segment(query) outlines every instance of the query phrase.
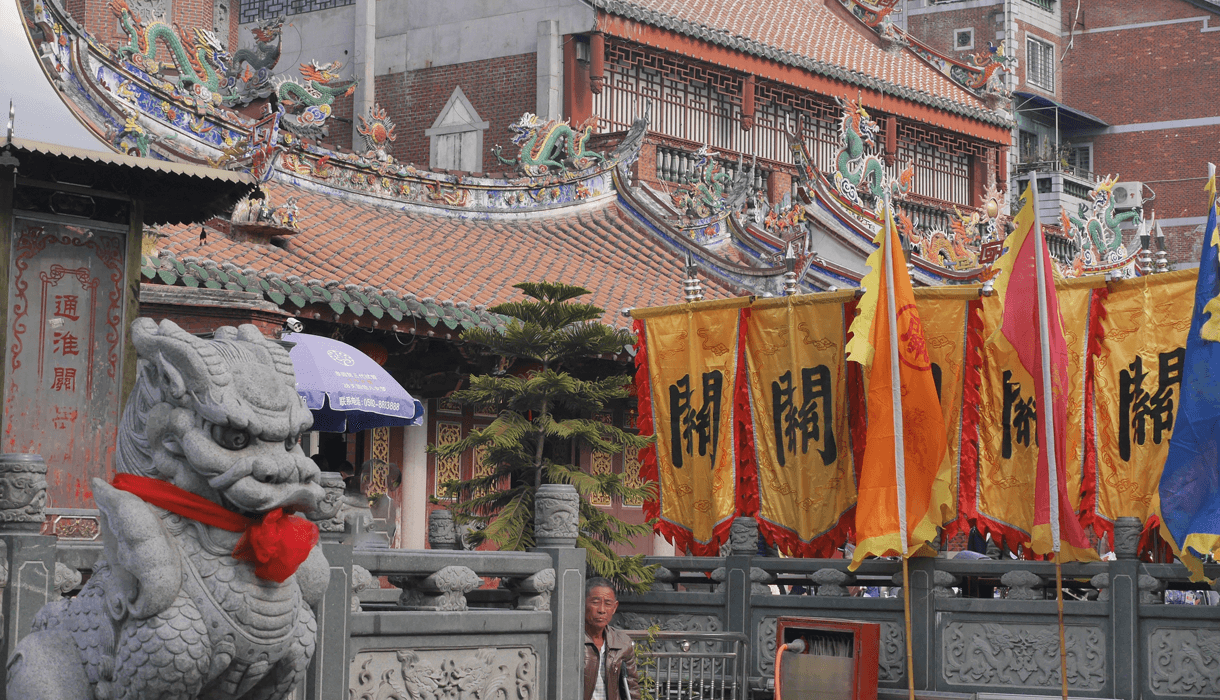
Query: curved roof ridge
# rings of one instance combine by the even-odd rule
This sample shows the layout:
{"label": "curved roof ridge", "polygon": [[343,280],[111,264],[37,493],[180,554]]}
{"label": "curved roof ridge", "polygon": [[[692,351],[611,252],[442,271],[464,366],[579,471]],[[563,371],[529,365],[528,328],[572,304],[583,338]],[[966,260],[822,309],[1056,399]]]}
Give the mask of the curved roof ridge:
{"label": "curved roof ridge", "polygon": [[[887,93],[918,103],[1009,129],[1013,122],[1003,115],[987,108],[979,98],[926,65],[913,55],[904,54],[901,64],[888,67],[895,78],[916,81],[915,71],[925,74],[934,87],[943,88],[944,95],[938,95],[928,90],[905,85],[841,64],[829,59],[801,53],[778,44],[795,44],[800,40],[789,26],[775,32],[776,16],[793,12],[802,3],[810,12],[803,16],[807,22],[834,23],[833,38],[855,36],[860,40],[850,47],[843,42],[810,43],[811,49],[827,46],[856,60],[876,59],[875,52],[892,57],[859,33],[859,29],[839,20],[828,8],[812,4],[812,0],[789,0],[779,4],[779,13],[768,13],[756,3],[746,3],[739,0],[696,0],[692,2],[673,0],[588,0],[594,7],[603,11],[732,49],[803,69],[851,84]],[[757,26],[741,26],[738,33],[726,27],[716,27],[680,14],[694,14],[700,9],[713,11],[707,19],[739,24],[752,20]],[[768,38],[746,34],[771,34]],[[795,21],[799,17],[785,16],[786,20]],[[959,99],[951,99],[948,94],[957,95]],[[771,25],[759,25],[769,20]]]}

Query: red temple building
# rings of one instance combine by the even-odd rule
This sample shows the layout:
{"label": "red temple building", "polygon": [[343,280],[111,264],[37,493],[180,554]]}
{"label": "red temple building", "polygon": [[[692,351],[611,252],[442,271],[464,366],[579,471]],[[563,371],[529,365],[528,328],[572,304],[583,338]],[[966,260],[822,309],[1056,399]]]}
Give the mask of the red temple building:
{"label": "red temple building", "polygon": [[[28,2],[20,3],[34,57],[63,100],[62,118],[81,122],[100,147],[149,158],[245,172],[262,182],[260,195],[203,224],[166,226],[147,235],[141,269],[140,313],[175,320],[193,332],[248,321],[274,333],[290,315],[304,322],[306,331],[340,338],[379,358],[415,397],[427,400],[426,428],[389,428],[342,436],[317,436],[310,448],[357,463],[376,455],[403,467],[399,545],[422,548],[428,498],[442,482],[480,470],[476,454],[440,461],[423,450],[428,443],[445,443],[492,419],[445,400],[485,360],[458,338],[464,329],[505,323],[487,307],[516,298],[515,282],[552,278],[586,287],[609,323],[625,326],[624,307],[669,305],[700,296],[780,295],[859,285],[887,194],[893,198],[917,284],[977,282],[1005,229],[1012,116],[1008,111],[1010,59],[998,51],[955,61],[895,29],[886,8],[834,1],[743,3],[730,0],[473,4],[460,10],[417,0],[319,0],[311,3],[145,0]],[[636,455],[585,454],[588,469],[639,478]],[[634,428],[634,407],[626,402],[601,418]],[[601,503],[624,519],[642,520],[641,503]],[[628,351],[596,362],[630,363]]]}

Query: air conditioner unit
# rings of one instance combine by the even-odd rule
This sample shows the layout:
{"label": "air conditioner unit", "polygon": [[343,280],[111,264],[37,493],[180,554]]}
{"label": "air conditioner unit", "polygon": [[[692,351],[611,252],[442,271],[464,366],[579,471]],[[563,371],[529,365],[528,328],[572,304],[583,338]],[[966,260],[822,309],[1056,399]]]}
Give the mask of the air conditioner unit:
{"label": "air conditioner unit", "polygon": [[1139,182],[1119,182],[1114,185],[1112,189],[1112,200],[1116,209],[1132,209],[1141,208],[1143,204],[1142,189],[1143,191],[1143,183]]}

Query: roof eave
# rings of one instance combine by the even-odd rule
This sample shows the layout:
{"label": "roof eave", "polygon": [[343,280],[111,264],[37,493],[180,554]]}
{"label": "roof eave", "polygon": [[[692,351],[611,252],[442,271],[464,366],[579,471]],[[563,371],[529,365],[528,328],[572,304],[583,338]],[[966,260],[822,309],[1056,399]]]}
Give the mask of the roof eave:
{"label": "roof eave", "polygon": [[[646,8],[642,8],[622,0],[587,0],[597,9],[605,13],[639,22],[786,65],[799,68],[840,81],[881,92],[1005,129],[1012,129],[1015,122],[997,112],[975,108],[904,86],[899,86],[873,76],[776,48],[748,38],[732,35],[727,32],[687,21]],[[631,35],[620,37],[631,40]]]}

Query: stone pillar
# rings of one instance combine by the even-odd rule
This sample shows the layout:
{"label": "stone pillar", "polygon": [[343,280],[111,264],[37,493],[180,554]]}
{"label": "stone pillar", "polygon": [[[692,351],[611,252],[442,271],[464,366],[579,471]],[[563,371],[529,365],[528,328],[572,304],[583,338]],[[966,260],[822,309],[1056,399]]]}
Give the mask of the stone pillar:
{"label": "stone pillar", "polygon": [[0,454],[0,538],[6,549],[4,563],[7,573],[7,582],[3,589],[3,637],[0,641],[0,658],[8,659],[18,641],[30,632],[35,614],[47,603],[60,598],[54,587],[54,577],[56,558],[56,538],[39,534],[45,518],[44,511],[47,496],[46,465],[41,456],[33,454]]}
{"label": "stone pillar", "polygon": [[315,611],[318,630],[316,649],[306,678],[304,698],[339,698],[348,696],[350,664],[347,647],[349,614],[353,592],[353,544],[363,532],[363,522],[358,518],[349,518],[345,532],[321,531],[320,546],[330,566],[331,577],[323,599]]}
{"label": "stone pillar", "polygon": [[562,38],[559,32],[559,20],[542,20],[537,24],[537,73],[536,114],[543,119],[562,119],[563,91],[563,61]]}
{"label": "stone pillar", "polygon": [[1132,517],[1122,517],[1115,520],[1113,537],[1116,560],[1108,563],[1110,576],[1108,586],[1111,621],[1112,667],[1113,691],[1114,697],[1126,700],[1137,700],[1141,695],[1139,670],[1140,666],[1139,585],[1139,571],[1141,564],[1137,559],[1139,538],[1142,528],[1140,519]]}
{"label": "stone pillar", "polygon": [[364,523],[354,516],[348,523],[343,522],[341,507],[345,485],[338,473],[324,472],[322,484],[325,496],[316,510],[307,516],[319,526],[321,549],[330,566],[330,580],[322,601],[315,611],[318,629],[318,642],[304,685],[306,698],[346,697],[348,692],[347,624],[353,589],[353,525],[362,533]]}
{"label": "stone pillar", "polygon": [[675,556],[675,545],[660,534],[655,534],[653,541],[653,556],[665,556],[670,557]]}
{"label": "stone pillar", "polygon": [[352,145],[353,151],[364,152],[363,138],[358,132],[361,117],[367,118],[375,103],[375,61],[376,39],[376,0],[356,0],[355,5],[353,47],[353,77],[360,82],[356,88],[353,102]]}
{"label": "stone pillar", "polygon": [[726,595],[725,631],[748,633],[748,628],[750,613],[750,598],[752,591],[752,561],[757,552],[758,525],[752,516],[734,519],[730,531],[730,554],[725,559],[725,571],[724,588]]}
{"label": "stone pillar", "polygon": [[575,547],[579,520],[579,496],[571,485],[546,484],[540,488],[535,499],[535,538],[538,546],[531,550],[548,553],[554,562],[555,586],[551,601],[552,627],[548,647],[546,698],[577,698],[583,695],[584,584],[586,561],[586,550]]}
{"label": "stone pillar", "polygon": [[404,429],[402,480],[399,500],[398,547],[406,549],[425,549],[427,529],[427,431],[428,419],[426,409],[420,426],[408,427]]}
{"label": "stone pillar", "polygon": [[440,550],[455,550],[460,549],[457,538],[455,526],[451,512],[446,509],[435,509],[428,515],[428,544],[431,549]]}
{"label": "stone pillar", "polygon": [[[913,668],[907,669],[907,673],[913,673],[915,690],[933,690],[935,686],[935,676],[933,671],[936,623],[935,596],[935,565],[938,560],[933,557],[912,557],[909,561],[910,593],[910,605],[912,624],[912,634]],[[905,645],[902,652],[905,661]]]}

